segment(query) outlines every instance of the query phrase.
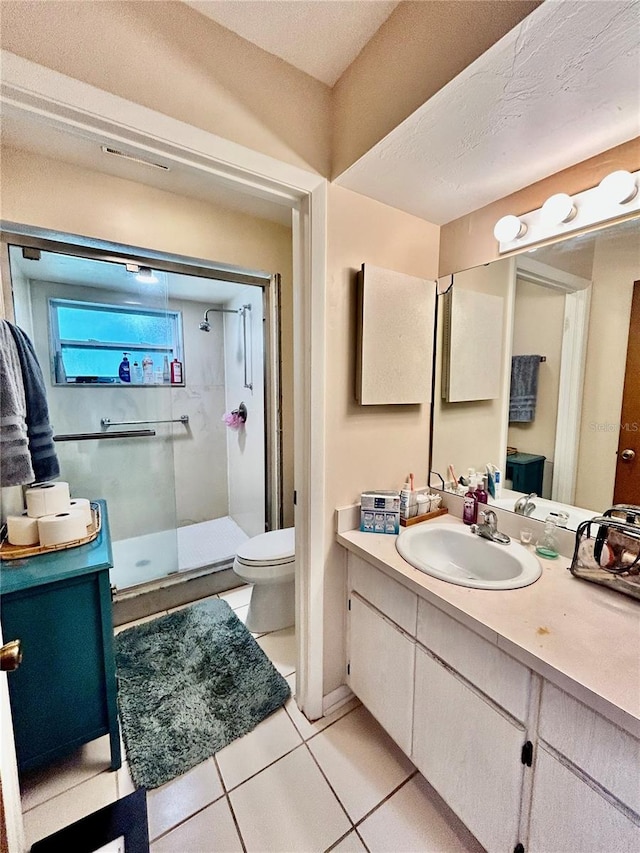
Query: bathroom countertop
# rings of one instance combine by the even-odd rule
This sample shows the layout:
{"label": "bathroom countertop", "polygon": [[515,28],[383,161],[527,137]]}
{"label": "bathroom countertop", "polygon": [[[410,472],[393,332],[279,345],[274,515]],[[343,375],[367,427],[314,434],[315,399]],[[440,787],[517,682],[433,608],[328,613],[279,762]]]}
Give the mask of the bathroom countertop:
{"label": "bathroom countertop", "polygon": [[[544,569],[540,579],[528,587],[510,590],[488,590],[468,588],[436,579],[414,568],[401,557],[396,549],[396,536],[350,531],[337,533],[337,542],[348,550],[373,564],[382,571],[502,649],[525,665],[635,736],[640,738],[640,601],[598,585],[573,577],[568,570],[570,559],[561,556],[555,560],[539,559]],[[461,520],[448,515],[437,522],[463,526]]]}

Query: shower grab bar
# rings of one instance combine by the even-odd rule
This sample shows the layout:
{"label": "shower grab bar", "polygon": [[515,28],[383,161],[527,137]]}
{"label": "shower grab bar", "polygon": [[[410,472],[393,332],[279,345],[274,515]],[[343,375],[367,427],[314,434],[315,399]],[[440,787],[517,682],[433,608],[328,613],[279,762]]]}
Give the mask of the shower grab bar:
{"label": "shower grab bar", "polygon": [[106,417],[101,419],[101,424],[103,428],[107,428],[111,426],[133,426],[149,424],[181,423],[188,426],[189,420],[189,415],[181,415],[179,418],[162,420],[140,420],[125,422],[113,422],[110,418]]}
{"label": "shower grab bar", "polygon": [[57,442],[72,441],[97,440],[123,438],[152,437],[156,435],[155,430],[145,429],[146,430],[119,431],[108,433],[102,432],[86,433],[55,435],[53,437],[53,441]]}

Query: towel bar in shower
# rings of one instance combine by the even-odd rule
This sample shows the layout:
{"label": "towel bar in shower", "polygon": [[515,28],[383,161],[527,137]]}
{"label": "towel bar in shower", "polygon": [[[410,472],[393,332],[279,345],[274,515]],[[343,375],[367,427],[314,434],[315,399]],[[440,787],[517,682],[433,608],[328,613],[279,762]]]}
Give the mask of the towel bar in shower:
{"label": "towel bar in shower", "polygon": [[186,426],[189,422],[189,415],[183,415],[176,419],[154,420],[141,420],[125,422],[114,422],[109,418],[106,417],[101,419],[101,425],[105,428],[112,426],[132,426],[148,424],[182,423]]}
{"label": "towel bar in shower", "polygon": [[143,430],[119,431],[108,433],[104,432],[84,433],[73,434],[53,435],[54,442],[110,439],[123,438],[152,437],[157,434],[154,430],[147,429]]}

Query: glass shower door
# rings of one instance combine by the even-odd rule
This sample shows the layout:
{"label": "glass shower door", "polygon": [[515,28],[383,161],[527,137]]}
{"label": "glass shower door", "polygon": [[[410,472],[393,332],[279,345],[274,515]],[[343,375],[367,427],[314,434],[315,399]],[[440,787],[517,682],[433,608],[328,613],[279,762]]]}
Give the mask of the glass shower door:
{"label": "glass shower door", "polygon": [[9,251],[16,322],[32,339],[43,371],[62,478],[69,482],[72,496],[106,500],[115,562],[111,580],[118,591],[153,581],[179,570],[178,559],[173,441],[176,431],[186,429],[179,419],[174,423],[169,367],[174,358],[182,361],[180,312],[170,311],[166,276],[159,272],[140,280],[122,264],[46,251],[25,253],[15,244]]}

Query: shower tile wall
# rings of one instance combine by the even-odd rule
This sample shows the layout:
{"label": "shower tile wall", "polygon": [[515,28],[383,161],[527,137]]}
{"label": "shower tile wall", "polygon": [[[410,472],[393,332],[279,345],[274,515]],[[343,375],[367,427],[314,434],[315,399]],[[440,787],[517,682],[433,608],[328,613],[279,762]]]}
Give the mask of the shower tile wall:
{"label": "shower tile wall", "polygon": [[260,288],[248,286],[238,290],[238,295],[225,307],[238,308],[245,304],[251,304],[251,310],[247,315],[247,325],[249,379],[253,379],[253,389],[244,388],[244,369],[242,331],[242,320],[240,316],[224,315],[225,329],[225,349],[227,409],[234,410],[242,401],[246,405],[248,413],[246,425],[239,431],[227,430],[226,440],[230,475],[229,488],[229,515],[250,537],[265,532],[265,429],[263,318],[262,292]]}
{"label": "shower tile wall", "polygon": [[223,314],[210,312],[211,331],[207,333],[199,330],[199,324],[209,304],[170,300],[169,309],[182,311],[185,379],[186,385],[171,390],[174,418],[186,413],[190,419],[189,428],[174,426],[174,455],[177,523],[178,527],[228,515],[228,493],[226,428],[222,418],[225,411],[225,382]]}
{"label": "shower tile wall", "polygon": [[[159,298],[154,305],[145,297],[145,306],[183,311],[185,387],[60,387],[52,386],[48,345],[48,298],[53,297],[118,304],[132,295],[89,287],[34,281],[29,286],[33,326],[30,330],[47,385],[51,419],[55,433],[99,432],[102,416],[117,421],[176,418],[185,413],[191,419],[188,427],[178,424],[148,425],[156,430],[156,437],[101,441],[58,443],[62,479],[68,480],[75,497],[107,498],[112,536],[116,541],[228,515],[227,444],[226,428],[222,419],[226,407],[223,328],[223,314],[211,314],[212,329],[208,335],[198,329],[207,304],[172,300],[166,306]],[[27,310],[23,312],[22,326],[26,328]],[[123,354],[113,353],[119,362]]]}
{"label": "shower tile wall", "polygon": [[[69,482],[72,494],[78,497],[105,498],[108,504],[111,533],[115,540],[176,528],[176,521],[172,435],[183,425],[157,425],[155,437],[58,443],[56,447],[61,464],[61,478]],[[51,423],[55,434],[101,432],[101,417],[108,417],[115,421],[128,421],[152,418],[163,419],[171,417],[171,389],[116,386],[86,387],[63,387],[51,385],[47,298],[52,297],[117,304],[133,295],[90,287],[33,281],[30,288],[33,320],[33,339],[47,387]],[[154,302],[145,297],[145,306],[163,310],[167,306],[160,298]],[[114,351],[114,358],[120,361],[123,353]]]}

